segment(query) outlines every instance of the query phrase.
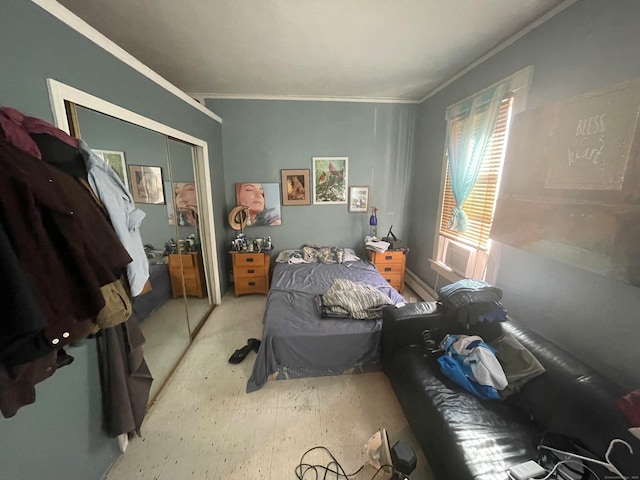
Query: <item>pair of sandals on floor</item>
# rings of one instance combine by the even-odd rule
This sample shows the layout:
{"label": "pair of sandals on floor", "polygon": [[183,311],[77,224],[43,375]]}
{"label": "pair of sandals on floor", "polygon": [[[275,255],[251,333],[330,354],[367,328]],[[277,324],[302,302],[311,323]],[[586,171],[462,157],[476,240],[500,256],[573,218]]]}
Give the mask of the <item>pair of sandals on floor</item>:
{"label": "pair of sandals on floor", "polygon": [[251,350],[257,353],[261,343],[260,340],[253,338],[249,338],[246,345],[236,350],[229,359],[229,363],[233,364],[237,364],[243,361]]}

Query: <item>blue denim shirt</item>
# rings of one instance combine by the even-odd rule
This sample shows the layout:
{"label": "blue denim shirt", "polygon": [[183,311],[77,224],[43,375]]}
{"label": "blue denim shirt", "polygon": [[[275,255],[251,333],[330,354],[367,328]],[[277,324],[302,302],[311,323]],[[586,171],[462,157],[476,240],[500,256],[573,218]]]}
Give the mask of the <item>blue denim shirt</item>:
{"label": "blue denim shirt", "polygon": [[132,259],[127,268],[127,275],[133,297],[141,293],[149,277],[149,267],[139,228],[145,216],[144,212],[136,207],[130,192],[112,168],[92,151],[84,141],[79,140],[79,149],[84,159],[88,174],[88,182],[92,189],[101,201],[107,212],[117,235]]}

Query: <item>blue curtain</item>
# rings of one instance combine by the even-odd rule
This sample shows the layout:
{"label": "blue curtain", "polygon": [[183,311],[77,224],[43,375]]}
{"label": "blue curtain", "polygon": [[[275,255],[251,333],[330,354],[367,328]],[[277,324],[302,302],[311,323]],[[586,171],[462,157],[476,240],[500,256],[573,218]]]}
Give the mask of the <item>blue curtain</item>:
{"label": "blue curtain", "polygon": [[447,129],[446,147],[451,185],[456,205],[453,209],[448,228],[455,231],[464,232],[467,228],[467,216],[462,207],[476,183],[486,148],[493,134],[499,113],[500,104],[504,97],[506,88],[503,83],[482,93],[451,108],[447,115],[448,124]]}

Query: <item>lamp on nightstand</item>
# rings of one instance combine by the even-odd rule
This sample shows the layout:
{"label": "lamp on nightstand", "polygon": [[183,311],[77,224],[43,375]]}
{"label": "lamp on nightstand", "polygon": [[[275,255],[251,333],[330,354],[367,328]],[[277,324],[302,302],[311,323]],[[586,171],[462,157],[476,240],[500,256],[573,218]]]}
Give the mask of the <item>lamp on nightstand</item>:
{"label": "lamp on nightstand", "polygon": [[372,236],[377,238],[377,218],[376,213],[377,215],[377,209],[376,207],[372,207],[372,213],[369,219],[369,224],[372,228]]}

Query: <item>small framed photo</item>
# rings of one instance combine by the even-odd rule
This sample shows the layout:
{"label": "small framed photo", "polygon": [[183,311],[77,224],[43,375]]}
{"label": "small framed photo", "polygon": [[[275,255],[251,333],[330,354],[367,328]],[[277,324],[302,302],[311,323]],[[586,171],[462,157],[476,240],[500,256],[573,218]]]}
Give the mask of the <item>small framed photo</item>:
{"label": "small framed photo", "polygon": [[346,204],[348,200],[347,197],[348,173],[348,157],[313,157],[312,161],[313,165],[313,181],[314,191],[313,204]]}
{"label": "small framed photo", "polygon": [[124,152],[120,151],[100,150],[91,149],[97,156],[101,158],[114,170],[117,175],[121,180],[126,188],[129,189],[127,174],[126,164],[125,159]]}
{"label": "small framed photo", "polygon": [[367,212],[369,205],[369,191],[370,191],[368,186],[349,186],[349,212]]}
{"label": "small framed photo", "polygon": [[131,190],[134,201],[138,203],[165,204],[165,199],[163,187],[162,171],[161,167],[136,165],[129,165],[129,175],[131,179]]}
{"label": "small framed photo", "polygon": [[290,170],[281,170],[282,205],[309,205],[311,200],[310,169],[300,169],[296,170],[292,169]]}

